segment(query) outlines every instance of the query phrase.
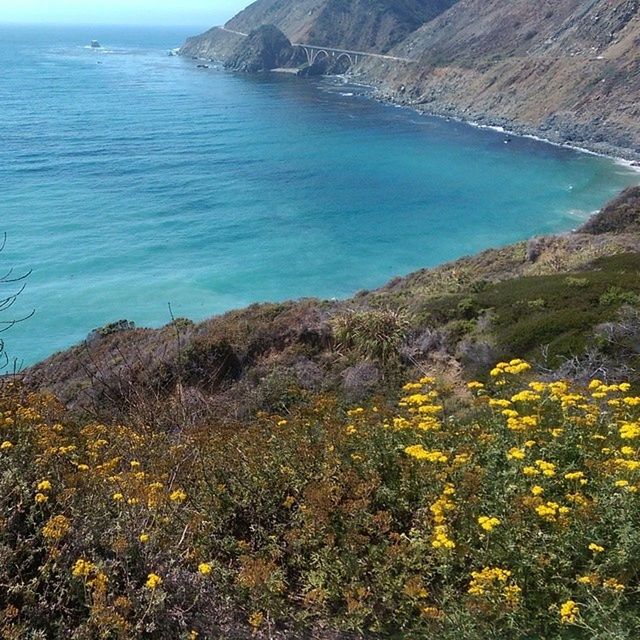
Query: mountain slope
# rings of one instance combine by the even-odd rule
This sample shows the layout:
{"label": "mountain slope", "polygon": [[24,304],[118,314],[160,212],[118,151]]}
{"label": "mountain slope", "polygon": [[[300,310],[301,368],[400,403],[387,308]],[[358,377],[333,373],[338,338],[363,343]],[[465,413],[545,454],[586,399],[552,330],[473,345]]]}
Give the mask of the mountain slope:
{"label": "mountain slope", "polygon": [[366,73],[389,97],[434,112],[505,125],[515,129],[538,134],[559,142],[571,142],[605,152],[612,151],[634,158],[640,151],[640,0],[545,0],[535,3],[525,0],[462,0],[448,11],[417,30],[392,51],[398,56],[414,58],[418,64],[401,66],[376,61],[368,63]]}
{"label": "mountain slope", "polygon": [[238,44],[238,36],[232,32],[248,33],[263,25],[271,24],[280,28],[292,42],[301,42],[339,48],[345,48],[377,52],[385,52],[406,38],[410,33],[452,6],[458,0],[305,0],[293,2],[289,0],[257,0],[225,25],[226,30],[213,29],[188,41],[182,51],[184,54],[205,57],[225,59],[233,46]]}
{"label": "mountain slope", "polygon": [[293,41],[328,46],[383,52],[404,39],[413,31],[455,4],[456,0],[310,0],[293,3],[287,0],[258,0],[231,20],[226,26],[230,29],[247,32],[262,24],[275,24]]}

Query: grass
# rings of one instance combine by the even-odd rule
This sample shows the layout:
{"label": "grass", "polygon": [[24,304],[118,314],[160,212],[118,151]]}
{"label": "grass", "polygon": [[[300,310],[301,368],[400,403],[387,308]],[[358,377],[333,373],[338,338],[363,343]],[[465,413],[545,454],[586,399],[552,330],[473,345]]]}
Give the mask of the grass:
{"label": "grass", "polygon": [[503,358],[522,356],[528,358],[540,358],[542,346],[548,346],[552,362],[558,363],[557,356],[578,355],[593,339],[593,330],[599,324],[614,320],[620,308],[626,304],[638,304],[640,300],[640,256],[634,253],[598,259],[589,270],[540,276],[527,276],[492,284],[487,282],[474,293],[468,290],[457,294],[427,299],[417,310],[414,321],[418,325],[450,326],[457,340],[473,332],[474,323],[469,322],[488,312],[492,319],[488,337],[496,345],[498,355]]}

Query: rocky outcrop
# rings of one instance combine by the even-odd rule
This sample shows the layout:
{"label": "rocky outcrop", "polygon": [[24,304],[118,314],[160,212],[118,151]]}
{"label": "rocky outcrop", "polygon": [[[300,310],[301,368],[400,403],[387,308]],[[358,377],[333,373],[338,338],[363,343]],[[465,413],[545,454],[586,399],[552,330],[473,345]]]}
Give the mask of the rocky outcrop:
{"label": "rocky outcrop", "polygon": [[234,51],[225,62],[225,67],[232,70],[253,73],[289,66],[294,56],[294,50],[290,41],[281,30],[272,25],[263,25],[253,31],[239,42]]}
{"label": "rocky outcrop", "polygon": [[215,27],[200,35],[189,38],[181,48],[178,53],[183,56],[201,59],[214,60],[223,62],[233,55],[244,40],[245,36],[222,29],[223,28]]}
{"label": "rocky outcrop", "polygon": [[580,232],[597,235],[609,233],[640,233],[640,187],[633,187],[626,190],[597,214],[592,217],[580,230]]}

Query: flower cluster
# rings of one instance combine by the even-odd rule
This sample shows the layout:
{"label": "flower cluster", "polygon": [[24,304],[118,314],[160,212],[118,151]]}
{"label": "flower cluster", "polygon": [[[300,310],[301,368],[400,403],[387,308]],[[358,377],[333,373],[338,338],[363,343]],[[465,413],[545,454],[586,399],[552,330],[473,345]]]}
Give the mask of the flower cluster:
{"label": "flower cluster", "polygon": [[282,415],[261,414],[235,426],[212,421],[182,429],[153,430],[142,418],[131,425],[78,421],[48,396],[31,395],[18,385],[0,388],[0,545],[3,561],[0,571],[0,634],[4,637],[66,637],[70,628],[80,637],[140,638],[157,632],[178,640],[217,637],[219,620],[227,620],[260,638],[282,624],[356,630],[363,635],[458,638],[571,638],[585,629],[599,637],[630,638],[627,631],[640,626],[640,530],[633,525],[640,512],[640,401],[630,384],[594,381],[586,387],[563,380],[536,380],[527,362],[514,360],[497,365],[488,379],[455,386],[427,377],[403,386],[398,403],[379,398],[375,406],[349,407],[332,394],[318,396]]}

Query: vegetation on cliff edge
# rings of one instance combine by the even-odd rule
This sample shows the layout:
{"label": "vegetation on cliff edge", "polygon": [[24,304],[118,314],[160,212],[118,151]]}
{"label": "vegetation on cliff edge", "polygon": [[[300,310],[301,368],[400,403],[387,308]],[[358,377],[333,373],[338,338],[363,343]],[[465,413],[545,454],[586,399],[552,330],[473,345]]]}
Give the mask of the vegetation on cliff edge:
{"label": "vegetation on cliff edge", "polygon": [[330,637],[329,629],[391,637],[490,638],[636,638],[640,630],[640,399],[628,383],[608,385],[596,379],[580,388],[566,381],[544,382],[532,378],[529,364],[517,359],[496,365],[486,383],[472,382],[464,394],[430,377],[405,385],[396,407],[382,403],[345,407],[331,395],[317,396],[288,415],[258,414],[250,424],[219,423],[181,429],[178,413],[173,430],[73,421],[52,397],[28,393],[18,384],[4,384],[0,396],[0,628],[4,638],[159,638]]}

